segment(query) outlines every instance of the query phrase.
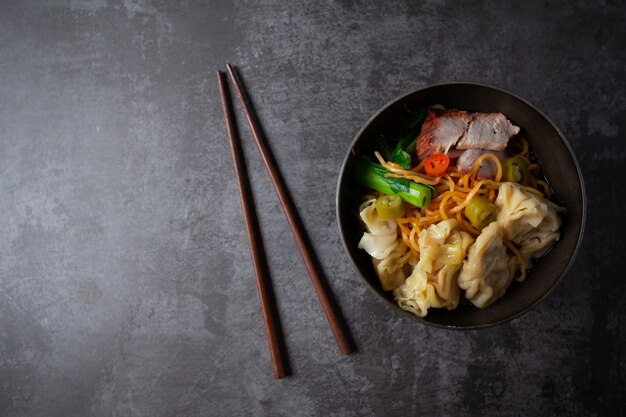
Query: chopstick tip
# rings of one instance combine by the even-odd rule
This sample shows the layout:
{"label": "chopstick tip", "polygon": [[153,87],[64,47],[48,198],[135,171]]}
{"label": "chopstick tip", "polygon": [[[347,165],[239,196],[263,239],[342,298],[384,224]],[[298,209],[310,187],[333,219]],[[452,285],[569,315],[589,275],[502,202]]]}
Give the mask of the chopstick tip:
{"label": "chopstick tip", "polygon": [[228,72],[233,80],[234,81],[236,81],[237,74],[236,73],[235,67],[232,64],[228,63],[226,65]]}

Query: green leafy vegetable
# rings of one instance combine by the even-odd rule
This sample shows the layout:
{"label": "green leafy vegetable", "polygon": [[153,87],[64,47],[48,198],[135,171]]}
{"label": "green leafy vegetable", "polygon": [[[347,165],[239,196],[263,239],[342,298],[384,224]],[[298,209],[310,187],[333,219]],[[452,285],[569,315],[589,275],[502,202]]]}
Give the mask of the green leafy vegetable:
{"label": "green leafy vegetable", "polygon": [[412,159],[410,154],[403,149],[396,147],[393,151],[391,160],[396,163],[400,165],[403,169],[410,169]]}
{"label": "green leafy vegetable", "polygon": [[424,208],[428,206],[435,192],[434,188],[426,185],[416,183],[416,182],[401,178],[391,178],[385,176],[389,171],[379,164],[374,163],[368,158],[364,156],[359,156],[355,162],[352,172],[353,178],[358,184],[375,190],[385,194],[395,194],[408,203],[421,208]]}
{"label": "green leafy vegetable", "polygon": [[416,111],[405,106],[399,122],[396,128],[391,130],[389,134],[391,141],[396,146],[390,147],[390,142],[385,136],[380,135],[378,142],[379,150],[384,158],[398,164],[405,169],[409,169],[412,161],[412,155],[414,154],[418,137],[421,131],[421,127],[425,118],[426,113],[424,109],[420,109]]}

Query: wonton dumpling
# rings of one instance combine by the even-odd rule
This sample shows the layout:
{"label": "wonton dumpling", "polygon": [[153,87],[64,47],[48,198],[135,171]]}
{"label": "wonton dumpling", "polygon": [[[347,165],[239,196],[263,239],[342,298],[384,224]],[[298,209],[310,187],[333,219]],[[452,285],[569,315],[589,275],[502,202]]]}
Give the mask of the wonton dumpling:
{"label": "wonton dumpling", "polygon": [[503,295],[513,279],[515,270],[516,262],[515,258],[507,255],[506,247],[503,242],[503,233],[498,223],[494,221],[484,228],[469,250],[468,256],[458,276],[458,285],[465,290],[465,297],[471,301],[476,307],[483,308],[491,304]]}
{"label": "wonton dumpling", "polygon": [[462,265],[468,249],[474,240],[468,233],[460,230],[457,221],[453,219],[448,219],[420,231],[418,241],[420,252],[420,259],[411,274],[401,286],[394,291],[394,297],[400,307],[421,317],[425,317],[430,307],[454,309],[458,305],[460,292],[456,278],[458,272]]}
{"label": "wonton dumpling", "polygon": [[554,205],[554,209],[549,209],[547,214],[540,226],[524,236],[519,242],[520,252],[525,259],[528,267],[532,267],[531,260],[532,256],[536,258],[542,255],[550,249],[554,243],[559,240],[560,236],[559,228],[562,222],[556,211],[562,209]]}
{"label": "wonton dumpling", "polygon": [[393,220],[381,220],[378,215],[375,208],[375,199],[371,199],[363,203],[360,207],[360,216],[368,231],[363,234],[357,248],[363,249],[374,258],[382,260],[397,247],[397,223]]}
{"label": "wonton dumpling", "polygon": [[408,251],[408,247],[399,238],[397,247],[393,250],[382,260],[372,258],[373,264],[384,291],[391,291],[397,288],[403,284],[418,260]]}
{"label": "wonton dumpling", "polygon": [[359,249],[364,249],[372,258],[373,264],[383,289],[389,291],[393,290],[403,284],[416,261],[415,257],[397,234],[397,223],[393,220],[384,221],[379,218],[374,204],[375,200],[371,199],[363,203],[360,208],[360,216],[368,230],[363,235],[358,245]]}
{"label": "wonton dumpling", "polygon": [[527,267],[531,267],[531,258],[540,256],[548,250],[560,237],[559,229],[561,224],[561,220],[557,213],[562,209],[550,201],[523,190],[516,184],[508,182],[502,184],[499,189],[495,204],[499,211],[497,221],[503,231],[504,238],[516,243],[525,259]]}

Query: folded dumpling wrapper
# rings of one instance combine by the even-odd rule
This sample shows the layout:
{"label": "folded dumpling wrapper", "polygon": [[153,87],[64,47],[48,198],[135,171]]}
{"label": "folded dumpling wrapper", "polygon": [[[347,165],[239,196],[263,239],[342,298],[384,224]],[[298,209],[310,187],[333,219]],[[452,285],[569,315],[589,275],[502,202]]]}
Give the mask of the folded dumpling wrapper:
{"label": "folded dumpling wrapper", "polygon": [[391,291],[397,288],[403,284],[417,262],[416,257],[412,255],[408,248],[403,242],[399,241],[397,248],[390,252],[387,257],[381,260],[372,257],[373,264],[384,291]]}
{"label": "folded dumpling wrapper", "polygon": [[525,259],[527,268],[532,267],[532,258],[542,256],[560,237],[561,219],[558,214],[563,209],[546,199],[524,190],[516,183],[506,182],[499,187],[498,196],[495,201],[495,205],[498,209],[497,221],[502,229],[504,239],[512,241],[520,248],[520,252]]}
{"label": "folded dumpling wrapper", "polygon": [[467,259],[464,263],[457,280],[460,288],[465,290],[465,297],[477,307],[484,308],[503,296],[513,279],[516,265],[516,258],[508,255],[503,240],[503,233],[498,223],[494,221],[484,228],[469,250]]}
{"label": "folded dumpling wrapper", "polygon": [[454,309],[458,306],[460,291],[457,282],[457,274],[462,265],[468,249],[473,242],[473,238],[467,233],[461,230],[456,220],[448,219],[420,231],[418,241],[420,252],[420,259],[411,274],[401,286],[394,291],[394,297],[400,307],[421,317],[425,317],[430,307]]}
{"label": "folded dumpling wrapper", "polygon": [[376,199],[372,199],[363,203],[360,207],[360,216],[367,229],[364,233],[358,245],[359,248],[365,250],[372,258],[373,264],[383,289],[389,291],[393,290],[403,284],[417,261],[408,248],[397,234],[397,224],[395,220],[382,220],[378,215],[374,204]]}
{"label": "folded dumpling wrapper", "polygon": [[364,233],[357,247],[363,249],[372,257],[381,260],[383,259],[397,247],[397,223],[393,220],[382,220],[378,215],[374,204],[376,199],[372,199],[363,203],[360,207],[360,216],[368,231]]}

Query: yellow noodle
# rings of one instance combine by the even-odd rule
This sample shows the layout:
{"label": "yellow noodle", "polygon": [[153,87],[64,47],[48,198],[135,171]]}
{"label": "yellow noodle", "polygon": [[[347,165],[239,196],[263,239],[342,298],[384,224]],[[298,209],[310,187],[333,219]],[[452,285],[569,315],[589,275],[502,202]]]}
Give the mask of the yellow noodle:
{"label": "yellow noodle", "polygon": [[534,176],[538,176],[541,170],[540,168],[541,168],[539,164],[535,163],[528,165],[529,174],[530,173]]}
{"label": "yellow noodle", "polygon": [[419,228],[414,228],[410,231],[409,238],[409,246],[419,254],[419,244],[417,239],[418,237]]}
{"label": "yellow noodle", "polygon": [[383,166],[391,172],[385,175],[385,176],[393,178],[404,178],[409,179],[417,183],[428,185],[437,185],[440,181],[439,177],[434,179],[424,174],[420,174],[412,171],[405,170],[397,164],[392,162],[386,161],[382,157],[378,151],[376,151],[375,155],[379,162]]}
{"label": "yellow noodle", "polygon": [[423,169],[426,159],[424,159],[415,167],[410,169],[410,171],[418,172],[419,171]]}
{"label": "yellow noodle", "polygon": [[[439,183],[439,179],[431,180],[424,179],[423,177],[416,174],[409,174],[408,171],[401,172],[400,170],[395,172],[388,173],[384,176],[391,178],[402,178],[414,181],[414,182],[425,185],[435,185]],[[385,167],[391,171],[387,165]]]}
{"label": "yellow noodle", "polygon": [[[423,171],[423,163],[409,170],[404,170],[397,164],[384,160],[379,153],[375,152],[376,157],[383,166],[390,171],[387,176],[397,178],[402,178],[435,187],[436,195],[431,201],[427,208],[420,208],[408,205],[405,215],[397,220],[398,226],[398,233],[402,240],[409,249],[402,259],[408,259],[413,256],[419,259],[419,231],[444,219],[453,218],[458,222],[460,228],[474,237],[480,235],[481,231],[472,226],[464,214],[464,208],[476,195],[484,196],[492,202],[496,200],[502,177],[502,166],[498,158],[490,153],[485,153],[478,158],[467,173],[463,174],[458,172],[455,167],[450,167],[444,176],[435,178],[426,175]],[[493,180],[476,178],[476,174],[482,162],[490,160],[496,164],[496,174]],[[532,184],[539,188],[528,186],[520,186],[522,190],[529,192],[542,197],[550,191],[549,185],[544,180],[537,180]],[[522,282],[526,276],[526,267],[525,262],[518,249],[511,242],[505,241],[506,246],[514,253],[520,266],[521,275],[515,279]],[[528,143],[524,138],[520,138],[522,147],[521,155],[528,155]],[[540,166],[534,163],[531,167],[533,172],[540,172]]]}
{"label": "yellow noodle", "polygon": [[415,255],[410,251],[407,251],[404,255],[399,258],[398,258],[396,262],[399,264],[403,264],[409,261],[410,258]]}
{"label": "yellow noodle", "polygon": [[468,194],[463,202],[452,209],[450,211],[451,213],[455,213],[465,208],[465,207],[478,192],[481,186],[487,183],[488,180],[481,180],[476,183],[472,189],[472,191]]}
{"label": "yellow noodle", "polygon": [[540,197],[544,197],[544,194],[540,191],[535,188],[525,186],[517,185],[523,190],[536,195]]}
{"label": "yellow noodle", "polygon": [[544,191],[544,194],[549,197],[551,195],[551,191],[550,187],[546,181],[542,180],[536,180],[536,183],[537,185],[542,187]]}
{"label": "yellow noodle", "polygon": [[517,248],[510,242],[506,240],[503,240],[504,244],[514,253],[520,266],[521,275],[515,279],[519,282],[523,282],[526,277],[526,265],[525,261],[523,257]]}
{"label": "yellow noodle", "polygon": [[456,216],[457,221],[462,229],[469,233],[474,237],[477,237],[481,232],[481,231],[473,227],[465,218],[461,213],[462,212],[458,212],[457,211]]}
{"label": "yellow noodle", "polygon": [[496,165],[496,175],[494,179],[495,182],[500,182],[502,175],[502,166],[500,161],[497,156],[491,153],[485,153],[478,157],[474,163],[470,171],[466,175],[470,176],[470,177],[474,175],[479,169],[481,164],[484,160],[489,159],[493,161]]}

